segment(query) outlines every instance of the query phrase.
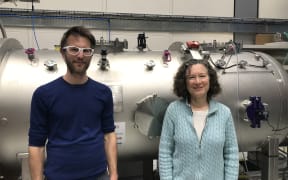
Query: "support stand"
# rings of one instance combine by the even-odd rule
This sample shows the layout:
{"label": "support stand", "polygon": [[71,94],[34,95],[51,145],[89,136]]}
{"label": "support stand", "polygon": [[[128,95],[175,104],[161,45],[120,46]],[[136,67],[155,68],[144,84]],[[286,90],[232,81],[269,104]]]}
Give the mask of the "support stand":
{"label": "support stand", "polygon": [[143,160],[143,180],[153,180],[153,159],[149,159],[147,160]]}
{"label": "support stand", "polygon": [[277,180],[278,178],[278,153],[279,143],[279,139],[274,137],[268,137],[267,141],[263,146],[261,150],[261,162],[262,166],[261,171],[261,179],[264,180]]}
{"label": "support stand", "polygon": [[16,155],[18,160],[20,161],[21,165],[21,177],[18,179],[25,180],[29,180],[31,179],[30,176],[29,168],[28,157],[29,154],[27,153],[17,153],[17,155]]}

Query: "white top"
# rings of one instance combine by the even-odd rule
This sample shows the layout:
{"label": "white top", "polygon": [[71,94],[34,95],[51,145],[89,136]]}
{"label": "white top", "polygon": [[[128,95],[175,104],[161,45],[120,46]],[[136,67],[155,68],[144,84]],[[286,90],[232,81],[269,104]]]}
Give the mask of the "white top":
{"label": "white top", "polygon": [[193,111],[193,124],[197,134],[199,141],[201,140],[201,136],[204,128],[205,126],[207,116],[208,112],[208,110],[204,110],[206,111]]}

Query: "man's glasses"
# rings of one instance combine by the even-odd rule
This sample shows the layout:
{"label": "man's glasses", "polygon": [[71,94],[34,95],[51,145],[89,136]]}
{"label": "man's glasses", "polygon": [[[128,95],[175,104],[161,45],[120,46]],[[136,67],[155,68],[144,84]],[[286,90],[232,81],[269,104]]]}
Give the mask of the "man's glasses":
{"label": "man's glasses", "polygon": [[81,51],[82,51],[84,56],[92,56],[94,52],[94,49],[90,48],[82,48],[74,46],[66,46],[61,49],[65,50],[70,54],[75,56],[79,54],[80,52]]}

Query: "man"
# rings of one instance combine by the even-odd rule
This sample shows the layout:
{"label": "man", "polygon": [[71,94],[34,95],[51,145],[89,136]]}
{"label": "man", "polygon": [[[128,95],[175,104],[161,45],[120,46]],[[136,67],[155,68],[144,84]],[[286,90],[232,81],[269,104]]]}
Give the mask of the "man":
{"label": "man", "polygon": [[[117,147],[114,121],[113,114],[113,102],[111,90],[105,85],[89,78],[86,72],[90,64],[93,54],[96,42],[94,37],[88,29],[80,26],[76,26],[71,28],[64,33],[61,42],[60,52],[67,65],[67,71],[65,75],[36,89],[32,96],[31,107],[29,137],[29,163],[32,180],[42,180],[44,175],[46,180],[99,180],[101,179],[118,180],[117,167]],[[46,145],[47,158],[45,162],[45,147]]]}

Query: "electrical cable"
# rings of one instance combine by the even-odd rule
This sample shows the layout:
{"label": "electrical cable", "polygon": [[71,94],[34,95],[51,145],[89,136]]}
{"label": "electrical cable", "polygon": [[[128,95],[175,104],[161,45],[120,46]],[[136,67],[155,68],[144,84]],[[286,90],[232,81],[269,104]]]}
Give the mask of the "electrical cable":
{"label": "electrical cable", "polygon": [[[240,79],[239,68],[238,66],[236,67],[237,75],[237,88],[236,88],[237,90],[236,91],[237,101],[240,102],[240,91],[239,93],[240,85]],[[236,57],[236,63],[237,65],[239,64],[239,60],[238,55],[236,48],[236,45],[233,41],[232,44],[233,42],[232,46],[234,51],[234,53]],[[243,153],[244,163],[247,171],[248,173],[248,168],[245,157],[243,152],[242,152]],[[241,121],[240,120],[240,110],[238,107],[237,114],[237,120]]]}
{"label": "electrical cable", "polygon": [[235,66],[237,66],[237,64],[233,64],[233,65],[227,67],[223,67],[215,64],[211,57],[209,57],[209,60],[213,65],[214,66],[219,69],[223,69],[223,70],[231,68]]}
{"label": "electrical cable", "polygon": [[110,43],[110,42],[111,38],[110,40],[111,36],[110,38],[111,34],[111,24],[110,19],[106,20],[108,21],[108,43]]}
{"label": "electrical cable", "polygon": [[32,29],[34,37],[35,42],[38,50],[40,49],[38,42],[36,33],[35,29],[34,14],[34,0],[32,0],[32,13],[31,17]]}

